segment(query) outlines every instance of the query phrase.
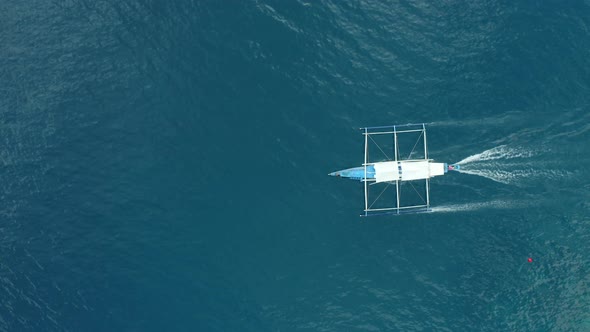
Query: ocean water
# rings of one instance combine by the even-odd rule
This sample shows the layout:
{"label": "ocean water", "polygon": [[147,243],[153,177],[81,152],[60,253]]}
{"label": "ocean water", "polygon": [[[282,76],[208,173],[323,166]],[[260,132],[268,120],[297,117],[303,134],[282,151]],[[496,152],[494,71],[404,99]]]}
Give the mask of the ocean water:
{"label": "ocean water", "polygon": [[[0,331],[590,331],[590,142],[590,3],[586,1],[350,1],[114,1],[110,0],[22,1],[9,0],[0,4]],[[427,122],[430,156],[440,162],[461,163],[462,171],[431,180],[432,213],[360,219],[363,196],[360,183],[326,176],[329,172],[362,164],[363,141],[358,127]]]}

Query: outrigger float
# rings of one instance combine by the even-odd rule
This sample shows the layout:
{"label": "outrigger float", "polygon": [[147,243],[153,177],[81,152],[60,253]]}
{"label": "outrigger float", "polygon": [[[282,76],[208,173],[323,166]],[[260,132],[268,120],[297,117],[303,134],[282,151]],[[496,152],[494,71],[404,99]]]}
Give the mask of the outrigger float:
{"label": "outrigger float", "polygon": [[[364,136],[364,162],[361,166],[342,170],[330,173],[329,175],[339,177],[348,178],[361,181],[364,185],[364,213],[360,216],[425,212],[430,211],[430,178],[443,175],[450,171],[459,170],[460,166],[437,162],[428,158],[428,152],[425,123],[361,128]],[[406,136],[418,137],[408,155],[400,154],[400,140],[407,141]],[[376,146],[379,151],[377,160],[370,160],[369,151],[372,146]],[[374,185],[384,187],[374,200],[372,198],[371,191]],[[383,195],[394,186],[396,192],[392,195]],[[419,145],[423,145],[423,152],[415,150]],[[381,140],[379,145],[378,141],[377,136]],[[422,150],[421,146],[418,150]]]}

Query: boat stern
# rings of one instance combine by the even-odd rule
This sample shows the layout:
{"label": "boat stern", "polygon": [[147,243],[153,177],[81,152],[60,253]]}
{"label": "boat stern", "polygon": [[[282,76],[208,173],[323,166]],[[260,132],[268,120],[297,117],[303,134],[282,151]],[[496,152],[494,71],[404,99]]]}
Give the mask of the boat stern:
{"label": "boat stern", "polygon": [[445,171],[456,171],[460,170],[460,165],[452,164],[448,165],[447,166],[447,170]]}

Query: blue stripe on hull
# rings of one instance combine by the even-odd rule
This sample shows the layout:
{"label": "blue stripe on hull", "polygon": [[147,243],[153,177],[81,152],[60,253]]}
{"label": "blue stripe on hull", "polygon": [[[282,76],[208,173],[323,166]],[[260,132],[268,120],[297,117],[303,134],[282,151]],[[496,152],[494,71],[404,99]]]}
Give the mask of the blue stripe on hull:
{"label": "blue stripe on hull", "polygon": [[[349,168],[328,174],[332,176],[343,177],[358,180],[363,180],[365,176],[365,169],[362,165],[361,167]],[[375,179],[375,170],[373,165],[369,165],[367,168],[367,179]]]}

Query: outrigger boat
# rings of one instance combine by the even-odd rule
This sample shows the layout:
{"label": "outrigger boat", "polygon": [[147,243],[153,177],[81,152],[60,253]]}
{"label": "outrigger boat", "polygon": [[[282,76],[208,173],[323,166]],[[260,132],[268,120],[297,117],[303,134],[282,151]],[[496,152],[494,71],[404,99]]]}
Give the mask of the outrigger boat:
{"label": "outrigger boat", "polygon": [[[437,162],[428,158],[428,153],[425,124],[407,124],[401,125],[361,128],[364,136],[364,162],[361,166],[342,170],[330,173],[331,176],[348,178],[361,181],[364,185],[364,213],[360,216],[371,216],[385,214],[393,214],[425,212],[430,210],[430,178],[443,175],[450,171],[459,170],[460,166]],[[400,145],[408,140],[406,136],[416,140],[408,155],[400,153]],[[370,148],[375,145],[380,152],[376,160],[370,160],[369,155]],[[374,185],[384,187],[373,201],[371,192]],[[395,191],[393,195],[383,195],[395,185]],[[423,145],[423,151],[416,151],[416,146]],[[381,140],[379,144],[377,137]]]}

